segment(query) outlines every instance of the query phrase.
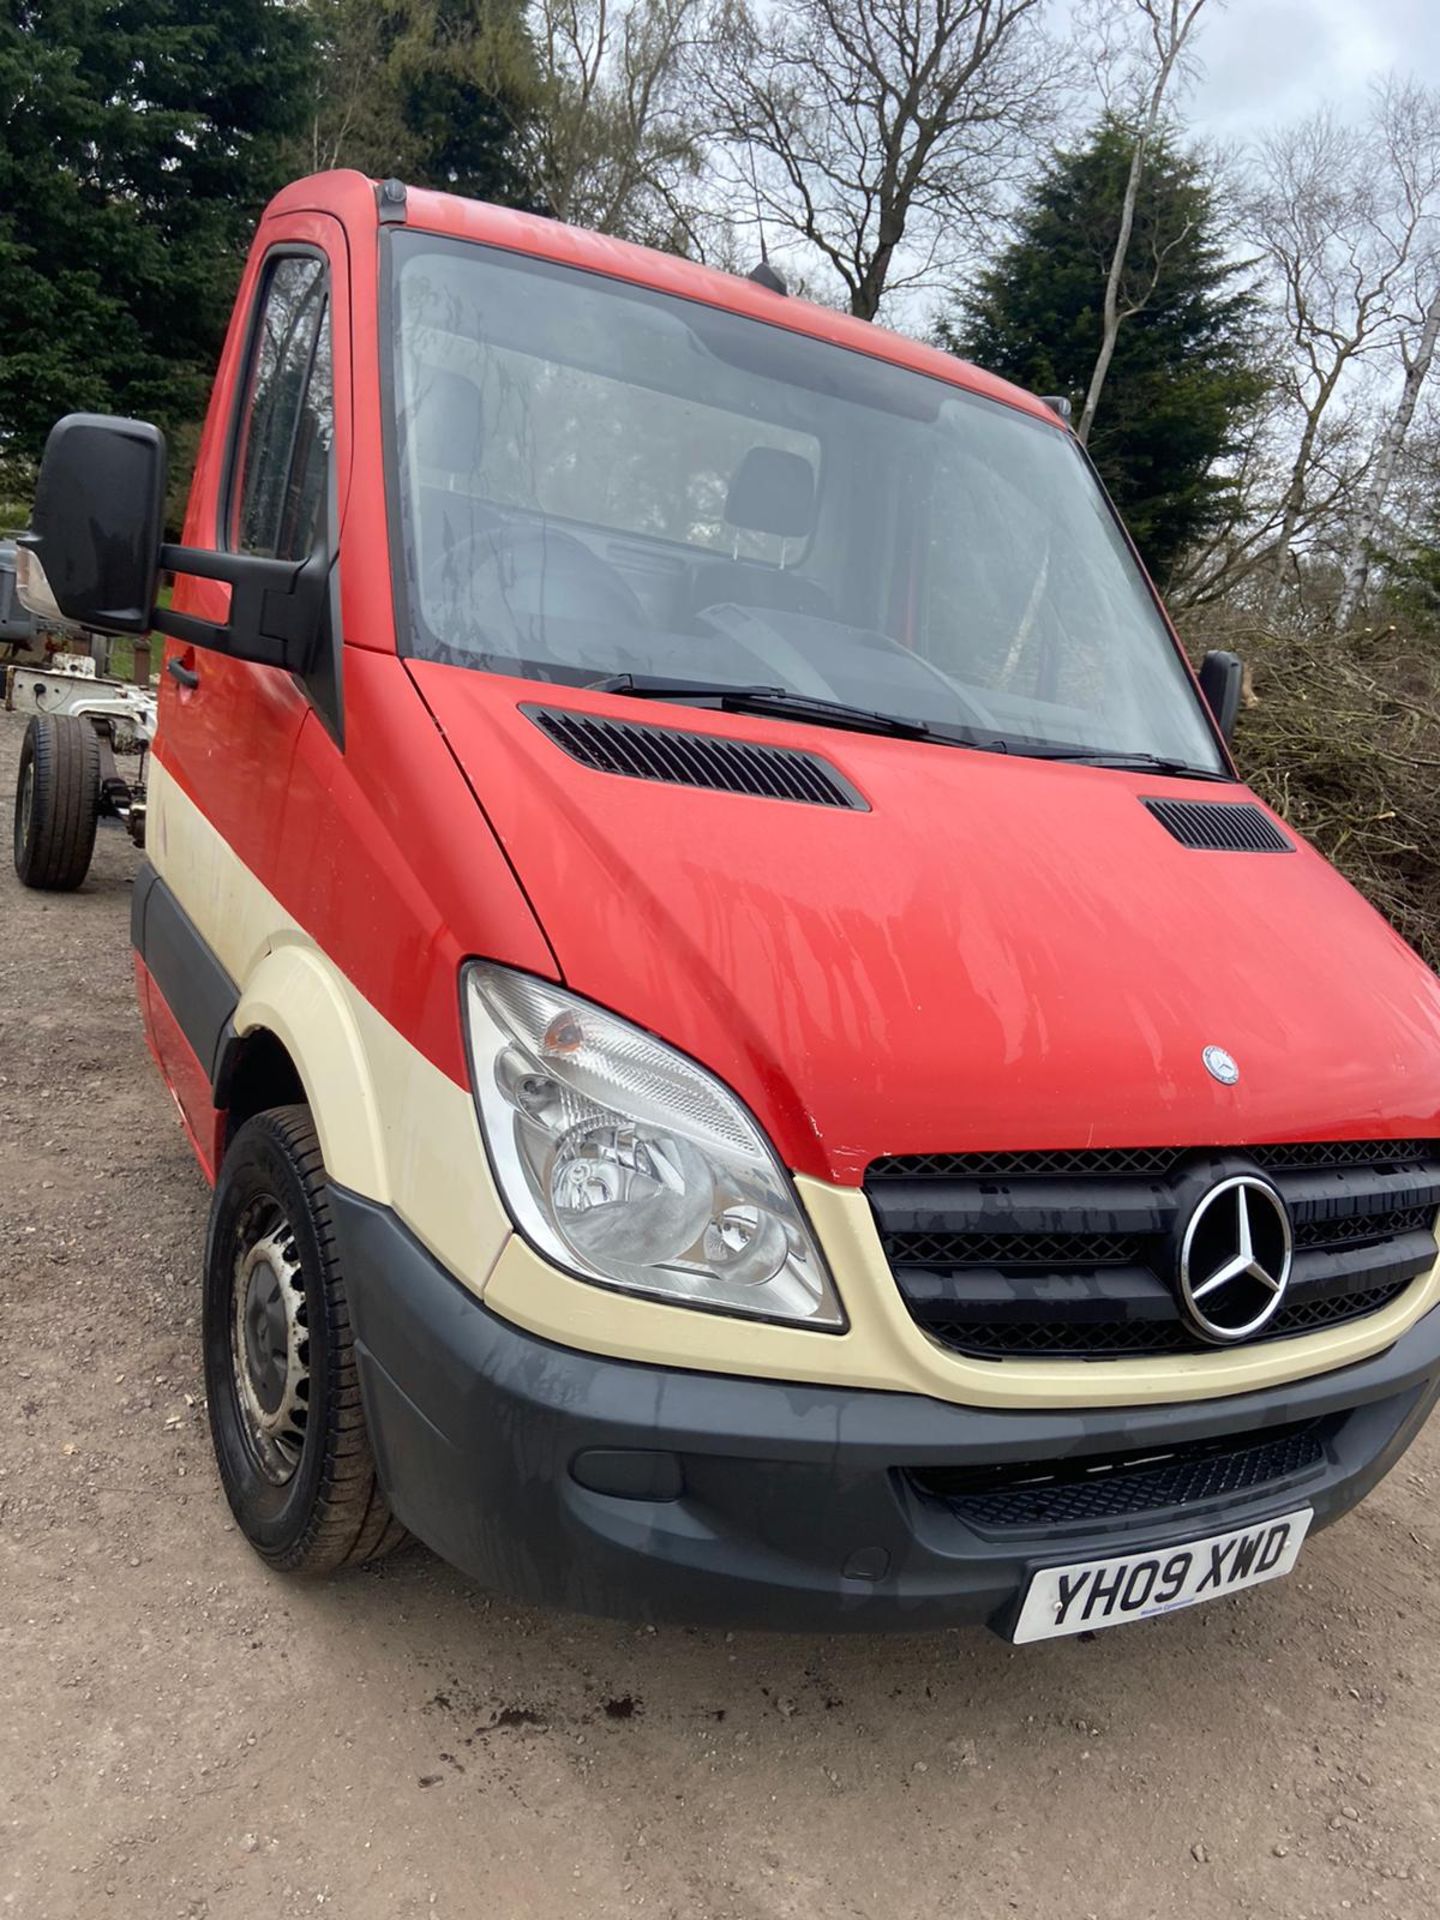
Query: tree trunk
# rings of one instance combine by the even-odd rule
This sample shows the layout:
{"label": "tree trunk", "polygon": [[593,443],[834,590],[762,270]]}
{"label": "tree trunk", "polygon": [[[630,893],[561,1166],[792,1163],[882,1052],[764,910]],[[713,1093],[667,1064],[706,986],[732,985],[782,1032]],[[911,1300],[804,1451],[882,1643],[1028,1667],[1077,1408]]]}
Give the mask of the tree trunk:
{"label": "tree trunk", "polygon": [[1401,396],[1379,442],[1370,479],[1352,523],[1348,540],[1341,594],[1335,612],[1336,629],[1343,632],[1354,619],[1368,582],[1373,538],[1383,512],[1391,481],[1440,337],[1440,284],[1425,312],[1414,356],[1407,356]]}
{"label": "tree trunk", "polygon": [[1342,350],[1321,381],[1314,399],[1305,414],[1304,425],[1282,502],[1282,517],[1276,540],[1274,564],[1261,606],[1261,619],[1266,626],[1273,623],[1283,582],[1291,541],[1305,503],[1307,484],[1321,422],[1351,356],[1351,348]]}
{"label": "tree trunk", "polygon": [[1305,500],[1305,485],[1319,423],[1321,408],[1315,408],[1308,416],[1283,499],[1281,524],[1277,536],[1274,563],[1261,606],[1261,621],[1266,626],[1273,624],[1284,579],[1284,571],[1296,525]]}
{"label": "tree trunk", "polygon": [[[1163,51],[1150,95],[1145,121],[1136,139],[1122,204],[1120,227],[1107,274],[1102,313],[1102,337],[1076,432],[1083,445],[1088,441],[1118,339],[1120,323],[1119,292],[1133,231],[1136,209],[1148,151],[1159,123],[1165,94],[1188,35],[1206,0],[1193,0],[1183,20],[1178,19],[1178,9],[1172,6],[1169,41]],[[1156,16],[1142,0],[1142,7],[1155,23]],[[1158,26],[1156,36],[1159,51]]]}
{"label": "tree trunk", "polygon": [[[882,219],[879,239],[875,249],[851,290],[850,311],[855,317],[872,322],[876,319],[884,293],[890,267],[898,241],[888,237],[886,221]],[[903,225],[900,232],[903,238]]]}
{"label": "tree trunk", "polygon": [[1136,140],[1122,203],[1120,227],[1108,271],[1103,304],[1101,345],[1093,368],[1077,430],[1080,442],[1087,445],[1096,412],[1116,346],[1119,328],[1119,287],[1130,243],[1148,143],[1158,116],[1159,90],[1157,86],[1145,130]]}

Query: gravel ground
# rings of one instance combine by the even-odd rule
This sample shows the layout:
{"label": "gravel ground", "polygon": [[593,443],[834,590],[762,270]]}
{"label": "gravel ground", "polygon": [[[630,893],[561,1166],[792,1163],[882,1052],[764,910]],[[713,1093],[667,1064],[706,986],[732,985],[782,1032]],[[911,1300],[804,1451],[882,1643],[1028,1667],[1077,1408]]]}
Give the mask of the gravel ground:
{"label": "gravel ground", "polygon": [[[878,1640],[652,1631],[518,1609],[479,1590],[420,1550],[332,1584],[298,1585],[266,1572],[231,1527],[211,1464],[201,1399],[197,1280],[207,1193],[142,1041],[131,989],[126,916],[135,855],[121,834],[103,830],[90,881],[73,897],[23,893],[5,862],[0,894],[0,1907],[28,1920],[258,1916],[659,1916],[663,1920],[908,1920],[908,1916],[1298,1916],[1435,1914],[1440,1877],[1440,1600],[1435,1561],[1440,1428],[1433,1428],[1361,1511],[1310,1543],[1290,1580],[1165,1621],[1019,1652],[980,1631]],[[11,792],[22,722],[0,712],[0,791]]]}

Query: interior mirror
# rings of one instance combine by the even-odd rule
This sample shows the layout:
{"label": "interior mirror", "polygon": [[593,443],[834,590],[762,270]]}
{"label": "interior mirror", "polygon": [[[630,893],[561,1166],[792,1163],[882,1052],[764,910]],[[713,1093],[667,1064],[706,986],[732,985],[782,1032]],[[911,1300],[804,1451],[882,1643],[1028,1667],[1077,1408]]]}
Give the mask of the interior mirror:
{"label": "interior mirror", "polygon": [[1199,674],[1200,688],[1227,745],[1232,741],[1241,700],[1243,665],[1239,656],[1230,651],[1212,650],[1205,655]]}
{"label": "interior mirror", "polygon": [[40,468],[30,530],[20,537],[17,585],[23,604],[43,619],[68,621],[108,633],[142,633],[150,627],[159,570],[168,461],[163,436],[148,422],[73,413],[59,420],[50,432]]}

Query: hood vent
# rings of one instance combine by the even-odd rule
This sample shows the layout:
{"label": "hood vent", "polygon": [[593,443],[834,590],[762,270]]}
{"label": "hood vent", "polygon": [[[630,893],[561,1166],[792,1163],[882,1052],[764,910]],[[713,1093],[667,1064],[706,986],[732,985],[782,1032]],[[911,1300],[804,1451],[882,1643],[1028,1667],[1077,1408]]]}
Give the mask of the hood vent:
{"label": "hood vent", "polygon": [[1141,803],[1183,846],[1198,850],[1264,853],[1294,852],[1295,846],[1262,809],[1253,803],[1223,803],[1146,798]]}
{"label": "hood vent", "polygon": [[864,799],[834,767],[811,753],[705,734],[631,723],[577,711],[526,706],[521,710],[572,759],[593,770],[671,784],[852,810],[869,811]]}

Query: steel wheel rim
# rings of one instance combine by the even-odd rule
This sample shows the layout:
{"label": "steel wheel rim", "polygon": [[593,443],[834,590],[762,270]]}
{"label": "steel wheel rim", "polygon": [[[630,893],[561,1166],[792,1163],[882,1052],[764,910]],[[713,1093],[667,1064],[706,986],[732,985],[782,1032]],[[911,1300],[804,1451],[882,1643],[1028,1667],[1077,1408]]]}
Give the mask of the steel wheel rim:
{"label": "steel wheel rim", "polygon": [[310,1381],[308,1333],[303,1275],[295,1233],[279,1201],[266,1195],[248,1206],[237,1225],[233,1243],[230,1331],[232,1373],[242,1432],[257,1470],[273,1485],[284,1486],[298,1469],[304,1444]]}

